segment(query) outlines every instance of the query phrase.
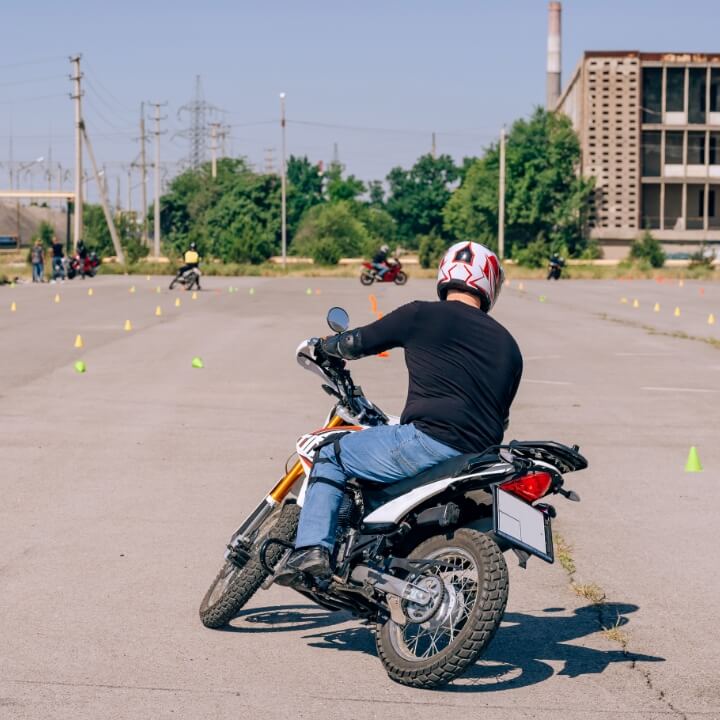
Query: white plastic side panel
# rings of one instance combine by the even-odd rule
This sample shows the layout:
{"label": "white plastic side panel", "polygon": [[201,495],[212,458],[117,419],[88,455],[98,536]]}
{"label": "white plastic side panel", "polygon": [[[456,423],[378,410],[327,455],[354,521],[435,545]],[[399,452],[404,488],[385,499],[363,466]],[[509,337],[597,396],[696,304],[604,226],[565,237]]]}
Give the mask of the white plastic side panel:
{"label": "white plastic side panel", "polygon": [[364,524],[379,524],[396,523],[412,509],[434,495],[438,494],[450,485],[466,479],[487,475],[506,474],[512,466],[502,463],[482,473],[475,473],[464,476],[444,478],[434,482],[418,487],[399,497],[394,499],[378,508],[364,518]]}

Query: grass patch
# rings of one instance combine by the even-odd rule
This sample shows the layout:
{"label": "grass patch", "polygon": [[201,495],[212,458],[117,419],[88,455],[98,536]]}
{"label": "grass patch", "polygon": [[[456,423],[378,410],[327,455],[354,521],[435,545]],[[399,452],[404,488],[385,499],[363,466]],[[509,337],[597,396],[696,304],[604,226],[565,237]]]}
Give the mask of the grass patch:
{"label": "grass patch", "polygon": [[596,583],[582,584],[571,583],[571,587],[578,596],[588,600],[594,604],[599,605],[603,604],[606,598],[605,592]]}
{"label": "grass patch", "polygon": [[555,550],[555,556],[568,575],[571,576],[576,572],[576,567],[571,553],[572,549],[558,533],[553,534]]}
{"label": "grass patch", "polygon": [[643,330],[650,335],[662,336],[693,341],[706,343],[715,348],[720,349],[720,340],[712,337],[691,335],[683,331],[665,331],[636,321],[613,317],[605,313],[600,313],[596,316],[603,320]]}
{"label": "grass patch", "polygon": [[602,627],[601,634],[609,640],[617,643],[621,645],[624,652],[626,650],[630,639],[629,634],[622,629],[623,619],[619,616],[618,616],[614,625],[607,627]]}

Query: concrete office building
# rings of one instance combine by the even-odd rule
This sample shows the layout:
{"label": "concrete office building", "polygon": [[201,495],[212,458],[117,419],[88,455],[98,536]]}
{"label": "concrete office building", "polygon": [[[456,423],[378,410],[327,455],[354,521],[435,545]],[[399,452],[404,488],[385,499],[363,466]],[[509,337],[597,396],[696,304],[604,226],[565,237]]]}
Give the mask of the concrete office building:
{"label": "concrete office building", "polygon": [[582,150],[581,173],[597,179],[590,233],[603,247],[607,258],[625,258],[630,242],[648,227],[668,251],[694,251],[703,242],[720,245],[720,55],[663,53],[645,53],[634,51],[585,52],[555,108],[570,117],[579,136]]}

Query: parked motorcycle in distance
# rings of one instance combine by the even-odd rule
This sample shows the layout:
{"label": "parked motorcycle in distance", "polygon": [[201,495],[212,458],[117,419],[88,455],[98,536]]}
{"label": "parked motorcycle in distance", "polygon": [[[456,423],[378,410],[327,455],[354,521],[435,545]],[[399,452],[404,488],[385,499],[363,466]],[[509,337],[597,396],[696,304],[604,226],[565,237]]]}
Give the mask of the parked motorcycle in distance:
{"label": "parked motorcycle in distance", "polygon": [[[296,353],[300,366],[322,377],[323,390],[336,401],[321,428],[303,435],[296,444],[297,459],[230,538],[223,566],[202,600],[199,613],[204,626],[216,629],[229,623],[260,588],[267,589],[277,580],[326,609],[347,611],[373,625],[378,656],[390,678],[401,684],[424,688],[440,687],[458,677],[482,655],[503,619],[508,595],[508,571],[503,553],[513,550],[523,568],[532,554],[552,564],[554,557],[551,523],[557,512],[544,498],[556,493],[576,502],[580,497],[564,488],[563,474],[588,467],[577,446],[570,447],[551,441],[514,442],[451,458],[412,478],[388,485],[355,478],[347,483],[338,517],[333,576],[323,579],[288,571],[286,562],[293,547],[310,472],[320,446],[340,439],[341,435],[395,422],[368,399],[354,383],[344,361],[324,355],[316,338],[301,343]],[[347,330],[350,318],[342,308],[331,308],[327,324],[337,333]]]}
{"label": "parked motorcycle in distance", "polygon": [[66,274],[68,279],[72,279],[78,275],[82,278],[95,276],[100,263],[99,259],[96,252],[92,251],[84,259],[77,255],[69,257],[66,266]]}
{"label": "parked motorcycle in distance", "polygon": [[388,282],[403,286],[407,281],[407,275],[402,269],[402,265],[399,259],[395,258],[388,262],[389,268],[380,279],[379,274],[371,262],[363,262],[360,278],[361,283],[366,286],[372,285],[375,282]]}
{"label": "parked motorcycle in distance", "polygon": [[561,278],[562,270],[565,265],[565,261],[563,258],[556,255],[553,255],[550,259],[548,267],[548,274],[547,278],[548,280],[552,279],[557,280]]}
{"label": "parked motorcycle in distance", "polygon": [[183,285],[186,290],[191,290],[194,288],[201,291],[200,282],[201,272],[199,268],[191,268],[183,272],[179,271],[168,287],[171,291],[177,284]]}

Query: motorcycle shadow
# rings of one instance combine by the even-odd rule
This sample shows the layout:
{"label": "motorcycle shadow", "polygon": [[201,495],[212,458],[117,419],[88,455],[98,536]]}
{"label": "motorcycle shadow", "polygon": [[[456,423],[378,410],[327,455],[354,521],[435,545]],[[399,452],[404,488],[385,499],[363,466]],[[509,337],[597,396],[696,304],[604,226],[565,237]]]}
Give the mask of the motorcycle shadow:
{"label": "motorcycle shadow", "polygon": [[[568,643],[598,634],[599,624],[604,627],[623,628],[630,622],[628,615],[639,609],[635,604],[609,603],[601,606],[589,605],[575,609],[571,615],[567,615],[564,608],[547,608],[539,614],[508,612],[494,639],[481,658],[458,679],[443,689],[452,692],[491,692],[539,684],[556,674],[553,664],[563,663],[557,674],[573,677],[603,673],[612,662],[663,662],[664,658],[621,649],[601,650]],[[256,632],[309,631],[313,634],[303,635],[312,647],[345,651],[363,652],[376,657],[375,643],[371,630],[364,626],[335,629],[325,629],[350,621],[351,615],[341,612],[329,612],[312,605],[290,605],[247,610],[238,618],[252,626],[228,628],[236,632]]]}

